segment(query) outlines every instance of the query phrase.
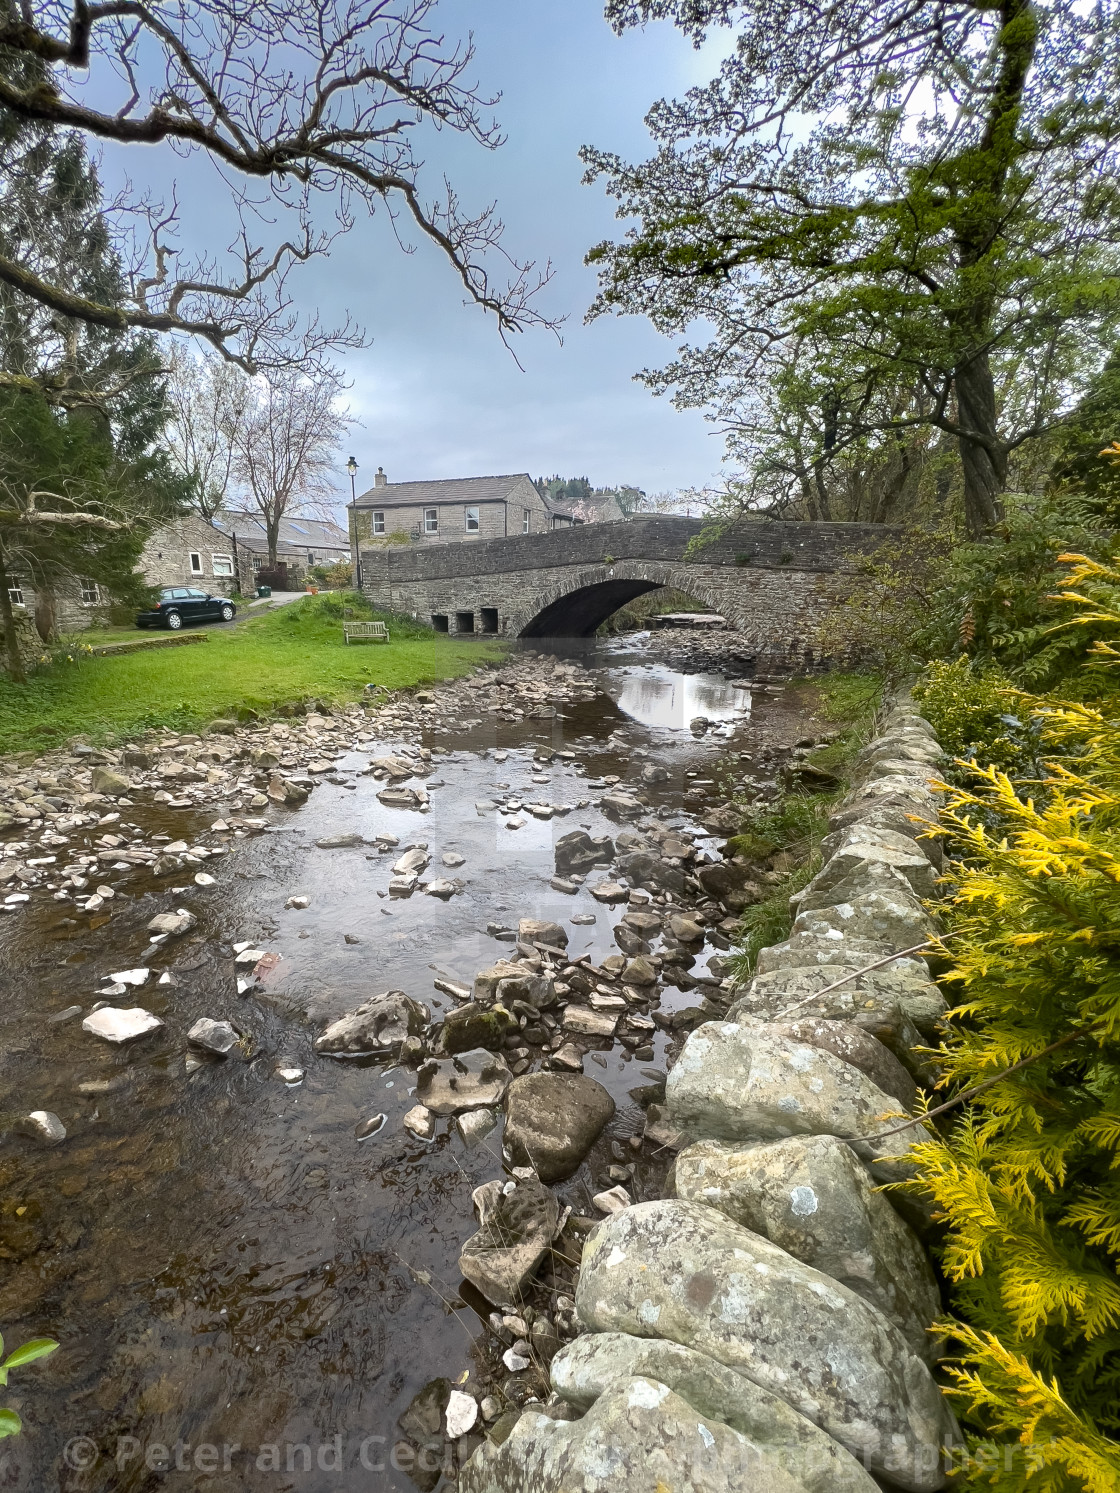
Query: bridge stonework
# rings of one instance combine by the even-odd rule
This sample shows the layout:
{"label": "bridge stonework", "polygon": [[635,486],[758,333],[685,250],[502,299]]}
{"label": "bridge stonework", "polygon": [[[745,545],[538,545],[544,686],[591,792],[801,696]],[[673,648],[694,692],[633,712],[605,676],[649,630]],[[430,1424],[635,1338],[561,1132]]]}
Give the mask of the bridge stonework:
{"label": "bridge stonework", "polygon": [[824,661],[828,652],[821,633],[829,611],[856,583],[859,560],[897,532],[884,526],[756,521],[737,524],[690,555],[688,545],[701,531],[701,521],[662,515],[468,544],[364,549],[361,553],[361,587],[375,607],[414,615],[450,632],[486,632],[512,637],[589,636],[619,605],[660,587],[674,587],[724,615],[762,668],[800,668]]}

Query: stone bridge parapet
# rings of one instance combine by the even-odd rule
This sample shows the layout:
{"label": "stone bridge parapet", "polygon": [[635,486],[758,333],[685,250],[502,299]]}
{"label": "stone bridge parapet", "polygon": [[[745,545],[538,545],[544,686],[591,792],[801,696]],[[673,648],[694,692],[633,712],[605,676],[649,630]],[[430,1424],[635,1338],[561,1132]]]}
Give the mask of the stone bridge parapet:
{"label": "stone bridge parapet", "polygon": [[549,533],[417,549],[393,546],[361,550],[361,587],[375,607],[414,615],[449,633],[483,633],[526,638],[590,636],[611,613],[640,594],[663,587],[676,588],[723,615],[759,658],[769,664],[796,668],[821,658],[821,627],[830,608],[851,588],[860,559],[897,532],[882,526],[755,521],[729,527],[714,541],[689,553],[689,542],[701,532],[702,520],[655,515],[620,522],[591,524]]}

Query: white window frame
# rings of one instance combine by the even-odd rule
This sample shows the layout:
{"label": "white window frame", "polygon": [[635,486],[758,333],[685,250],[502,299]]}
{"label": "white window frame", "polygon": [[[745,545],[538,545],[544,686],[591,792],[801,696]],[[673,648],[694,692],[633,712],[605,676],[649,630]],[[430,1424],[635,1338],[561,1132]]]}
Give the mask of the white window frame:
{"label": "white window frame", "polygon": [[9,587],[9,596],[10,604],[14,606],[25,606],[22,586]]}
{"label": "white window frame", "polygon": [[374,535],[383,535],[386,531],[386,516],[384,511],[373,511],[371,517],[371,533]]}
{"label": "white window frame", "polygon": [[200,552],[189,552],[189,562],[190,572],[192,576],[199,576],[203,575],[202,557]]}
{"label": "white window frame", "polygon": [[472,533],[476,533],[480,532],[480,506],[472,505],[465,508],[465,532]]}
{"label": "white window frame", "polygon": [[255,553],[252,557],[252,567],[254,571],[258,571],[262,568],[263,562],[263,557]]}
{"label": "white window frame", "polygon": [[532,510],[528,508],[523,508],[523,521],[522,532],[527,534],[531,532],[531,528]]}
{"label": "white window frame", "polygon": [[101,603],[101,594],[99,585],[96,581],[84,577],[79,579],[81,602],[85,605],[97,605]]}
{"label": "white window frame", "polygon": [[235,573],[234,564],[232,555],[226,554],[212,554],[212,572],[215,577],[221,577],[232,578]]}
{"label": "white window frame", "polygon": [[423,510],[423,532],[427,535],[439,534],[439,515],[438,508],[434,507],[430,507]]}

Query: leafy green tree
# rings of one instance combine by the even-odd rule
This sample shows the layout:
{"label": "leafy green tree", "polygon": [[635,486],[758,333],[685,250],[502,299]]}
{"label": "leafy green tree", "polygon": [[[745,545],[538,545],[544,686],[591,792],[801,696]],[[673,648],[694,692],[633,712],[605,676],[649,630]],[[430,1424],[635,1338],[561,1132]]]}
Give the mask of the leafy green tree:
{"label": "leafy green tree", "polygon": [[1105,526],[1114,529],[1120,527],[1120,467],[1102,458],[1104,450],[1112,446],[1120,426],[1120,354],[1113,353],[1068,420],[1054,432],[1053,443],[1054,453],[1050,479],[1057,484],[1067,484],[1083,494],[1086,505]]}
{"label": "leafy green tree", "polygon": [[635,166],[596,148],[584,150],[589,178],[604,177],[622,215],[638,222],[621,240],[591,250],[602,284],[592,312],[642,313],[671,336],[705,323],[715,334],[645,378],[682,404],[736,411],[739,428],[765,436],[765,389],[797,350],[802,406],[821,412],[815,452],[928,425],[954,439],[959,451],[967,528],[978,536],[998,522],[1012,454],[1066,413],[1112,350],[1120,309],[1115,81],[1120,63],[1120,19],[1110,7],[1029,0],[847,0],[825,7],[808,0],[609,0],[606,12],[617,29],[669,18],[697,44],[712,26],[735,26],[736,47],[713,82],[653,106],[647,121],[658,147],[652,159]]}

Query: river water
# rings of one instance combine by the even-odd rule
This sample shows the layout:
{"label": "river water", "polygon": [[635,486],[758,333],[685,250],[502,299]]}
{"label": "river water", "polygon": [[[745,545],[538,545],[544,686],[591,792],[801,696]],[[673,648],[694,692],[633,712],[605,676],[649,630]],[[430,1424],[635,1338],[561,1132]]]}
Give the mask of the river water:
{"label": "river water", "polygon": [[[429,1145],[402,1129],[415,1073],[316,1057],[311,1044],[326,1022],[372,994],[396,987],[427,1003],[435,1015],[452,1002],[433,989],[433,978],[469,983],[476,971],[512,950],[485,932],[526,915],[564,920],[570,934],[569,954],[611,952],[618,911],[550,889],[554,840],[585,825],[594,834],[618,833],[595,806],[605,777],[630,778],[645,761],[669,768],[669,781],[646,790],[662,822],[696,829],[695,813],[720,794],[717,784],[751,769],[762,743],[795,738],[804,726],[795,701],[731,687],[715,675],[688,676],[649,661],[641,639],[599,646],[596,699],[562,708],[553,719],[459,729],[451,719],[425,741],[433,749],[430,813],[385,808],[362,775],[373,749],[347,755],[299,810],[272,809],[270,831],[236,844],[214,869],[218,884],[176,898],[152,894],[141,877],[122,885],[104,927],[69,917],[48,895],[0,922],[0,1074],[7,1133],[0,1144],[0,1325],[12,1344],[49,1332],[63,1342],[52,1358],[18,1372],[1,1402],[17,1408],[26,1421],[20,1438],[0,1442],[0,1488],[67,1493],[234,1488],[326,1493],[326,1489],[429,1490],[440,1480],[392,1460],[399,1419],[428,1381],[440,1375],[483,1393],[486,1307],[460,1292],[459,1247],[475,1230],[471,1189],[500,1174],[500,1131],[468,1149],[446,1120]],[[666,1032],[653,1038],[654,1058],[603,1044],[584,1068],[610,1090],[619,1108],[579,1173],[557,1189],[577,1213],[593,1214],[591,1196],[644,1118],[628,1091],[646,1081],[639,1070],[664,1068]],[[80,1019],[52,1025],[48,1016],[76,1003],[88,1011],[107,973],[151,962],[154,974],[136,999],[166,1021],[156,1034],[123,1051],[82,1032]],[[457,875],[467,883],[448,904],[420,894],[404,901],[385,896],[391,862],[369,845],[325,851],[315,839],[357,830],[368,840],[385,831],[433,853],[433,874]],[[231,1017],[252,1036],[252,1059],[202,1062],[186,1051],[183,1033],[200,1016]],[[233,989],[231,945],[245,941],[282,956],[266,986],[238,999]],[[574,808],[551,822],[530,818],[515,832],[494,812],[478,812],[476,802],[518,793]],[[200,917],[193,933],[150,954],[145,925],[154,912],[184,904]],[[135,807],[134,823],[190,838],[203,832],[213,813]],[[63,1118],[69,1138],[42,1150],[10,1129],[13,1117],[43,1108]],[[662,1170],[639,1155],[632,1192],[654,1195]],[[382,1112],[382,1129],[359,1141],[356,1126]],[[281,1066],[306,1070],[292,1088],[276,1076]],[[464,865],[442,873],[439,858],[458,851]],[[307,894],[307,911],[284,910],[291,894]],[[688,724],[701,714],[715,725],[700,737]]]}

